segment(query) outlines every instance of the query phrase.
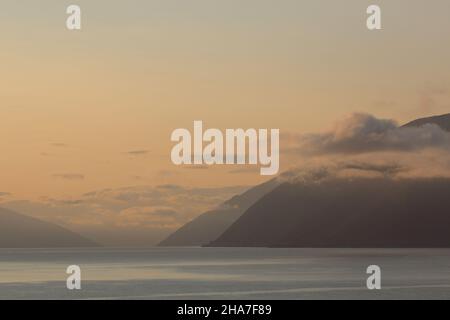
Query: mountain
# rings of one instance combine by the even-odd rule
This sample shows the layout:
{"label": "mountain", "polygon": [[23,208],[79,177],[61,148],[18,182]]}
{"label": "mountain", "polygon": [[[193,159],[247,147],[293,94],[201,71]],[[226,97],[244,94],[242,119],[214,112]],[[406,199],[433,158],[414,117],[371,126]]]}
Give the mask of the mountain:
{"label": "mountain", "polygon": [[450,131],[450,114],[446,114],[444,115],[436,116],[418,119],[410,122],[404,125],[404,127],[417,127],[422,126],[426,124],[435,124],[441,127],[443,130]]}
{"label": "mountain", "polygon": [[396,180],[387,178],[347,178],[329,178],[318,182],[283,183],[254,204],[216,240],[211,242],[208,246],[221,247],[237,246],[242,247],[450,247],[450,179],[446,178]]}
{"label": "mountain", "polygon": [[88,247],[95,246],[95,243],[62,227],[8,210],[0,208],[0,248],[38,248],[61,247]]}
{"label": "mountain", "polygon": [[[270,207],[271,201],[278,201],[277,198],[281,199],[288,195],[283,195],[280,190],[302,188],[305,192],[309,190],[309,186],[286,184],[280,185],[279,180],[275,179],[251,189],[244,193],[229,200],[216,209],[206,212],[183,226],[160,243],[159,246],[198,246],[202,245],[221,246],[261,246],[304,246],[296,241],[297,219],[303,224],[303,219],[311,221],[323,214],[323,219],[330,219],[329,214],[333,215],[330,211],[313,213],[317,216],[310,216],[310,212],[316,212],[315,208],[307,208],[308,212],[302,212],[298,214],[297,205],[303,208],[301,203],[295,203],[301,198],[300,194],[298,199],[285,199],[279,202],[277,207]],[[450,131],[450,114],[414,120],[404,126],[408,127],[420,126],[430,123],[436,124],[446,130]],[[330,203],[334,198],[332,194],[328,195],[322,194],[321,203]],[[278,217],[285,219],[285,223],[277,222]],[[268,215],[260,220],[259,215]],[[311,231],[301,229],[307,234]],[[295,236],[290,236],[288,232],[292,232]],[[279,235],[279,239],[275,239],[275,235]],[[333,246],[330,241],[327,245]],[[354,245],[359,246],[355,241]],[[303,199],[307,201],[312,199]],[[347,209],[351,212],[351,208]]]}
{"label": "mountain", "polygon": [[184,225],[160,243],[159,246],[202,246],[216,239],[252,205],[264,195],[279,185],[277,178],[252,188],[240,195],[234,197],[224,203],[218,208],[202,214],[193,220]]}

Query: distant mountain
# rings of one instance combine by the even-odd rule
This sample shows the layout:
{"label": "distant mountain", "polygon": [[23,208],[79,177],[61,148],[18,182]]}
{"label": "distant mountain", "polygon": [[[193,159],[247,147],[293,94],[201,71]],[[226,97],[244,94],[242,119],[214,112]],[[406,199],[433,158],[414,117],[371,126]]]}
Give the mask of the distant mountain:
{"label": "distant mountain", "polygon": [[450,247],[450,179],[443,178],[427,179],[405,179],[401,180],[387,179],[352,178],[354,179],[329,179],[320,182],[284,183],[266,195],[252,206],[216,240],[211,242],[208,246],[223,247],[237,246],[242,247],[421,247]]}
{"label": "distant mountain", "polygon": [[443,130],[450,131],[450,114],[446,114],[444,115],[436,116],[418,119],[410,122],[404,125],[404,127],[418,127],[422,126],[426,124],[435,124],[441,127]]}
{"label": "distant mountain", "polygon": [[279,185],[278,180],[274,179],[252,188],[240,195],[234,197],[224,203],[218,208],[202,214],[193,220],[184,225],[160,243],[159,246],[202,246],[216,239],[252,205],[267,193],[271,191]]}
{"label": "distant mountain", "polygon": [[39,248],[62,247],[88,247],[95,246],[95,243],[62,227],[30,217],[8,210],[0,208],[0,248]]}

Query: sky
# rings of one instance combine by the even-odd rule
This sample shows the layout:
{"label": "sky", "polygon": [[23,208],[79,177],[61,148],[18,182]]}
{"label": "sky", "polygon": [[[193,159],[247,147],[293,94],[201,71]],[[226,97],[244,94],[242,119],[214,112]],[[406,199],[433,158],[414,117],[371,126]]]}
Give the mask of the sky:
{"label": "sky", "polygon": [[[170,159],[170,133],[177,128],[192,128],[194,120],[202,120],[207,128],[279,128],[282,136],[324,131],[333,127],[335,122],[355,112],[363,112],[403,123],[419,117],[445,113],[450,110],[450,41],[450,3],[446,0],[412,0],[382,1],[348,0],[334,1],[314,0],[234,0],[220,1],[198,0],[65,1],[59,0],[2,0],[0,11],[0,201],[40,201],[77,199],[85,193],[128,188],[156,188],[162,185],[175,185],[192,190],[203,189],[241,188],[263,182],[268,177],[260,177],[259,171],[227,166],[200,168],[174,166]],[[82,31],[72,32],[65,29],[66,6],[77,3],[82,8]],[[366,8],[375,2],[382,8],[382,31],[369,31],[366,27]],[[288,169],[295,161],[287,155],[281,158],[281,171]]]}

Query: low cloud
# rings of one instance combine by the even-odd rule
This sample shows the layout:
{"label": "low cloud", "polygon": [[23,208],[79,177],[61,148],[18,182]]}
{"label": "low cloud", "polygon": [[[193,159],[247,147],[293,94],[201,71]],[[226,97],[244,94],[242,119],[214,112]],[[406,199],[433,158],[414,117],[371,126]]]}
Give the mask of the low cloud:
{"label": "low cloud", "polygon": [[118,214],[117,221],[118,225],[122,226],[131,227],[129,226],[138,227],[166,228],[174,228],[178,226],[179,222],[177,221],[178,213],[170,207],[162,207],[133,207],[127,208],[123,210]]}
{"label": "low cloud", "polygon": [[382,175],[391,177],[395,176],[400,173],[408,171],[408,168],[401,164],[397,163],[386,163],[382,164],[362,162],[354,161],[355,162],[341,163],[339,167],[343,170],[353,170],[372,173],[378,173]]}
{"label": "low cloud", "polygon": [[260,168],[259,167],[251,166],[247,166],[243,167],[235,169],[228,171],[229,174],[259,174],[260,170]]}
{"label": "low cloud", "polygon": [[431,148],[450,149],[450,133],[433,124],[428,124],[421,127],[399,127],[395,121],[386,119],[380,119],[368,114],[356,113],[337,123],[333,129],[327,132],[318,134],[310,134],[297,136],[296,146],[290,150],[298,153],[309,154],[352,154],[378,152],[385,151],[408,152]]}
{"label": "low cloud", "polygon": [[187,165],[182,167],[183,169],[200,170],[205,170],[209,169],[209,166],[207,165]]}
{"label": "low cloud", "polygon": [[151,151],[147,150],[134,150],[126,152],[126,154],[133,156],[142,156],[146,155]]}
{"label": "low cloud", "polygon": [[400,177],[400,173],[409,171],[402,164],[393,162],[391,163],[378,163],[358,161],[339,161],[335,162],[331,161],[330,162],[321,164],[311,164],[291,169],[279,177],[281,182],[293,182],[314,183],[336,178],[395,178]]}
{"label": "low cloud", "polygon": [[165,185],[160,185],[156,186],[156,189],[170,190],[174,191],[175,190],[179,191],[180,190],[185,190],[185,188],[184,187],[180,185],[170,184],[163,184]]}
{"label": "low cloud", "polygon": [[0,201],[3,201],[4,199],[9,197],[10,196],[12,195],[8,192],[0,192]]}
{"label": "low cloud", "polygon": [[172,231],[206,211],[214,208],[230,198],[247,190],[249,186],[238,186],[210,188],[196,188],[174,184],[164,184],[155,186],[140,186],[112,189],[103,189],[85,193],[77,197],[65,198],[47,198],[40,201],[10,201],[2,203],[3,207],[47,221],[56,223],[91,238],[99,243],[110,245],[152,245],[160,241]]}
{"label": "low cloud", "polygon": [[58,179],[69,180],[82,180],[86,177],[82,174],[73,174],[69,173],[67,174],[54,174],[53,177]]}

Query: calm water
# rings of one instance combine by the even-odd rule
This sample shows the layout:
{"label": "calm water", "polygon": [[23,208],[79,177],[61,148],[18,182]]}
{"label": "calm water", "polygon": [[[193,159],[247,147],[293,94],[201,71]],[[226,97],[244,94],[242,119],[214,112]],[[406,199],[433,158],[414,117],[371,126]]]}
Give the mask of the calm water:
{"label": "calm water", "polygon": [[[225,248],[160,248],[138,249],[103,249],[62,249],[0,250],[0,299],[192,299],[374,299],[378,298],[397,299],[403,298],[434,299],[450,299],[450,250],[411,249],[309,249]],[[74,263],[82,268],[82,291],[70,291],[66,289],[66,267]],[[366,289],[366,267],[374,263],[382,268],[382,290],[370,291]]]}

